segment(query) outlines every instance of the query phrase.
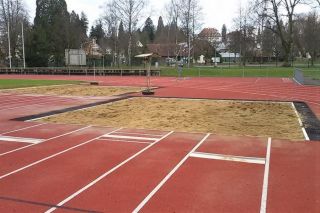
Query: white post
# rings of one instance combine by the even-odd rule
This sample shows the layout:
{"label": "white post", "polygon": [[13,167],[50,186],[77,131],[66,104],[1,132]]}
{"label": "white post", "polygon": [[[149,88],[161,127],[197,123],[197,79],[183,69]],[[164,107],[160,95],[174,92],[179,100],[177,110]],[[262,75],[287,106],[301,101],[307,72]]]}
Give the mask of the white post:
{"label": "white post", "polygon": [[96,69],[95,60],[94,63],[94,80],[96,80]]}
{"label": "white post", "polygon": [[9,56],[9,60],[10,68],[12,68],[12,65],[11,56],[12,58],[11,53],[11,48],[10,33],[10,28],[9,23],[10,25],[9,18],[8,16],[8,44]]}
{"label": "white post", "polygon": [[24,25],[22,21],[22,37],[23,51],[23,62],[24,68],[26,68],[25,55],[25,50],[24,35]]}

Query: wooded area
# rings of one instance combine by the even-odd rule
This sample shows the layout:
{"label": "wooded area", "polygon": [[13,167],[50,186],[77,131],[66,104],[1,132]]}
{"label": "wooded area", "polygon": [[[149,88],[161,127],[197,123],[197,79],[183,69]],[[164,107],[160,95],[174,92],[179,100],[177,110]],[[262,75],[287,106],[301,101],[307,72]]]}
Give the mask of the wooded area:
{"label": "wooded area", "polygon": [[[197,0],[171,0],[166,6],[155,25],[151,17],[145,17],[146,0],[109,0],[104,3],[104,12],[89,30],[88,19],[84,11],[80,15],[73,11],[68,12],[66,0],[37,0],[35,18],[31,23],[23,0],[0,0],[0,66],[5,66],[22,67],[24,62],[24,54],[27,67],[54,67],[65,66],[65,49],[80,49],[94,38],[101,49],[103,57],[103,64],[117,66],[137,64],[141,63],[132,56],[153,50],[150,45],[157,45],[158,50],[165,49],[161,57],[174,59],[173,61],[184,59],[189,66],[196,62],[201,55],[208,59],[219,56],[221,49],[230,53],[238,53],[241,57],[240,62],[244,65],[251,62],[263,63],[266,58],[279,60],[286,66],[290,66],[292,61],[298,58],[309,60],[312,66],[320,55],[320,0],[252,0],[246,5],[241,5],[232,27],[223,25],[221,30],[211,30],[210,35],[202,36],[202,6]],[[298,13],[297,8],[302,5],[307,5],[311,10],[307,13]],[[24,33],[22,37],[22,28]],[[257,58],[261,58],[259,62]]]}

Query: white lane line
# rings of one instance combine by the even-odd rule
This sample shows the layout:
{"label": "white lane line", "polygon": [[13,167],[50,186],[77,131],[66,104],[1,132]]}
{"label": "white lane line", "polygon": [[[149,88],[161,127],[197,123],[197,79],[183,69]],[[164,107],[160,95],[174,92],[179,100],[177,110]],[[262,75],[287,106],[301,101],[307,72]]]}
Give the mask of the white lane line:
{"label": "white lane line", "polygon": [[193,153],[200,147],[211,134],[209,133],[190,151],[183,159],[182,159],[168,175],[157,185],[143,201],[133,210],[133,213],[136,213],[140,211],[145,205],[157,192],[170,178],[186,161],[190,156]]}
{"label": "white lane line", "polygon": [[137,141],[124,140],[118,139],[100,139],[98,140],[107,141],[118,142],[131,143],[146,144],[153,144],[151,142],[147,142]]}
{"label": "white lane line", "polygon": [[4,136],[0,135],[0,141],[13,142],[29,143],[36,144],[40,143],[44,141],[44,139],[27,138],[17,137],[8,136]]}
{"label": "white lane line", "polygon": [[293,79],[298,85],[303,86],[301,83],[294,78]]}
{"label": "white lane line", "polygon": [[148,136],[152,136],[161,137],[165,135],[163,133],[162,135],[156,134],[149,134],[141,133],[137,133],[123,132],[121,131],[114,134],[129,135],[139,135]]}
{"label": "white lane line", "polygon": [[260,164],[264,165],[266,159],[264,158],[262,158],[249,157],[237,156],[225,155],[219,154],[215,154],[199,152],[195,152],[191,154],[190,157],[197,158],[207,159],[216,160],[230,161],[239,162],[256,164]]}
{"label": "white lane line", "polygon": [[266,157],[266,161],[264,174],[263,187],[262,191],[261,204],[260,213],[266,213],[267,205],[267,200],[268,188],[269,176],[270,162],[271,150],[272,140],[270,137],[268,140],[267,152]]}
{"label": "white lane line", "polygon": [[111,138],[122,139],[126,139],[131,140],[129,139],[136,140],[151,141],[155,141],[159,139],[160,138],[154,138],[140,137],[128,136],[112,135],[106,135],[102,137],[105,138]]}
{"label": "white lane line", "polygon": [[[92,126],[87,126],[82,128],[81,128],[73,131],[62,134],[48,139],[46,139],[41,143],[61,137],[71,134],[78,132],[91,127]],[[19,148],[3,153],[0,154],[0,157],[6,155],[22,150],[28,148],[32,146],[36,145],[38,144],[33,144]]]}
{"label": "white lane line", "polygon": [[299,122],[299,124],[302,130],[302,132],[304,136],[306,141],[310,141],[310,139],[307,133],[305,128],[304,127],[303,123],[299,114],[293,102],[292,101],[292,106],[293,110],[294,110]]}
{"label": "white lane line", "polygon": [[161,138],[156,141],[155,143],[151,144],[122,162],[105,173],[90,183],[71,195],[59,203],[54,207],[51,208],[44,213],[50,213],[56,210],[58,207],[63,206],[63,205],[71,200],[91,187],[121,167],[141,154],[149,149],[153,146],[161,141],[173,133],[173,131],[172,131],[168,133]]}
{"label": "white lane line", "polygon": [[304,135],[306,141],[310,141],[310,139],[307,133],[305,128],[302,128],[302,131]]}
{"label": "white lane line", "polygon": [[[41,143],[51,140],[65,136],[71,134],[78,132],[91,127],[92,126],[87,126],[76,130],[62,134],[45,140]],[[22,150],[30,147],[33,146],[38,145],[36,144],[33,144],[26,146],[16,149],[3,153],[0,154],[0,157],[5,155],[10,154],[14,152]]]}
{"label": "white lane line", "polygon": [[[0,180],[9,176],[17,173],[21,171],[43,162],[53,158],[70,151],[77,148],[85,145],[94,141],[95,140],[99,139],[102,136],[97,136],[99,137],[94,138],[82,143],[75,146],[71,147],[67,149],[52,155],[37,161],[30,164],[21,168],[11,172],[4,175],[0,176]],[[111,133],[116,131],[120,129],[118,129],[111,132],[110,131],[110,135]]]}
{"label": "white lane line", "polygon": [[30,129],[31,128],[40,126],[45,124],[47,123],[40,123],[42,124],[38,124],[26,127],[14,130],[13,130],[6,132],[1,133],[2,135],[16,132],[23,130]]}

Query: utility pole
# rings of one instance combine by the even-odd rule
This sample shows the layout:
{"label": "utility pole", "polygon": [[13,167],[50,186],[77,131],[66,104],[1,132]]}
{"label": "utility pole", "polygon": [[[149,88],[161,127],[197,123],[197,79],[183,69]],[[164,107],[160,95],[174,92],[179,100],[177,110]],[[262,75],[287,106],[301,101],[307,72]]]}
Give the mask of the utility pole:
{"label": "utility pole", "polygon": [[187,22],[188,39],[188,68],[190,68],[190,64],[191,48],[191,31],[190,26],[191,22],[190,24],[191,12],[191,0],[188,0],[188,15],[187,20],[188,24]]}
{"label": "utility pole", "polygon": [[22,38],[23,52],[23,62],[24,70],[26,68],[25,55],[25,50],[24,35],[24,25],[22,21]]}
{"label": "utility pole", "polygon": [[10,69],[12,68],[12,64],[11,57],[12,59],[11,52],[11,48],[10,33],[10,28],[9,23],[10,25],[9,19],[8,17],[8,24],[7,22],[8,28],[8,43],[9,57],[8,55],[9,59]]}

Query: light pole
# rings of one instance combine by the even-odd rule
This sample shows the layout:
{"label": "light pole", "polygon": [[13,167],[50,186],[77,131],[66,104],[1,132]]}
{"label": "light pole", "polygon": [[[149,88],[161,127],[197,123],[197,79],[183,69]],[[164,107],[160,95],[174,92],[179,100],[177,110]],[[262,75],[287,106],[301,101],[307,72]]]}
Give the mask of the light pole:
{"label": "light pole", "polygon": [[261,45],[259,44],[258,43],[257,48],[260,54],[260,64],[259,62],[260,66],[260,70],[261,68],[262,56]]}
{"label": "light pole", "polygon": [[10,69],[12,68],[12,64],[11,57],[12,59],[11,52],[11,48],[10,33],[10,27],[9,23],[10,25],[9,19],[8,17],[8,24],[7,22],[8,28],[8,45],[9,57],[8,55],[9,59]]}
{"label": "light pole", "polygon": [[22,21],[22,38],[23,52],[23,62],[24,70],[26,68],[25,55],[25,50],[24,35],[24,25]]}

